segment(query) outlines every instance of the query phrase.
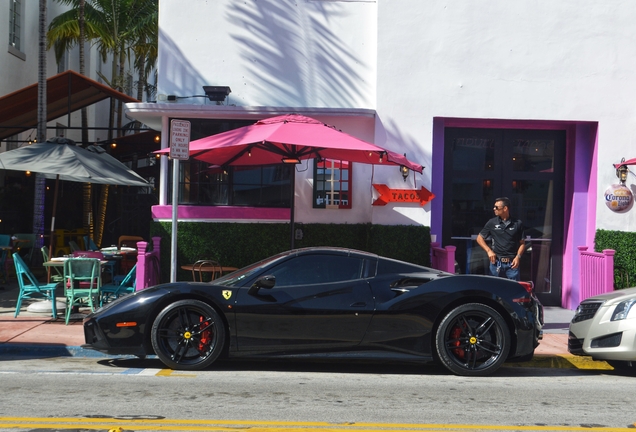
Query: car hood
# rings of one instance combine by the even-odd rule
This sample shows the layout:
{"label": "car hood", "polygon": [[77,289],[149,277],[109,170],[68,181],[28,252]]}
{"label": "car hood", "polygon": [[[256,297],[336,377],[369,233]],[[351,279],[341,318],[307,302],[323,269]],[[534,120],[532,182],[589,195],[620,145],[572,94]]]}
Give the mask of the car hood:
{"label": "car hood", "polygon": [[632,298],[636,297],[636,287],[630,288],[618,290],[598,295],[585,299],[585,301],[613,301],[618,302]]}

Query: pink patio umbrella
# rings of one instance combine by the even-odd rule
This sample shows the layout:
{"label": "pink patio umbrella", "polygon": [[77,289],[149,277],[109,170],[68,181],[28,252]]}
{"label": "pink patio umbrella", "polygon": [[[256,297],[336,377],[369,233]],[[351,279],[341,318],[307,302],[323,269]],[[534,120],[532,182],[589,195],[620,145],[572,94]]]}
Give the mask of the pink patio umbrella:
{"label": "pink patio umbrella", "polygon": [[[196,140],[190,143],[190,157],[219,166],[249,166],[288,163],[298,163],[302,160],[318,158],[342,160],[367,164],[404,166],[411,170],[421,173],[424,167],[409,160],[404,156],[344,133],[331,126],[312,118],[295,114],[288,114],[258,121],[254,124]],[[294,212],[295,176],[292,176],[291,189],[291,248],[294,249]],[[162,149],[158,153],[169,153],[169,149]]]}

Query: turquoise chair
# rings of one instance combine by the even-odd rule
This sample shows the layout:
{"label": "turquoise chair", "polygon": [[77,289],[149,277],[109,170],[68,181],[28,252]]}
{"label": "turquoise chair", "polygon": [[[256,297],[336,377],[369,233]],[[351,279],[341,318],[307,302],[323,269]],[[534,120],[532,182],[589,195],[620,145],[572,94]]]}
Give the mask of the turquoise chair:
{"label": "turquoise chair", "polygon": [[100,307],[111,300],[127,294],[135,292],[136,286],[136,264],[133,267],[125,277],[116,276],[112,283],[103,285],[100,291]]}
{"label": "turquoise chair", "polygon": [[[50,280],[54,282],[60,282],[64,281],[64,277],[62,272],[60,271],[59,267],[52,267],[52,271],[55,274],[51,274]],[[43,258],[43,262],[47,262],[50,259],[48,251],[49,250],[48,246],[43,246],[41,249],[42,254]]]}
{"label": "turquoise chair", "polygon": [[82,250],[80,246],[77,243],[77,242],[71,240],[70,242],[69,240],[69,244],[70,250],[71,252],[80,251]]}
{"label": "turquoise chair", "polygon": [[99,251],[99,249],[94,242],[93,239],[88,236],[84,236],[83,238],[85,247],[86,250],[91,251]]}
{"label": "turquoise chair", "polygon": [[65,323],[68,324],[72,310],[76,307],[87,305],[93,312],[100,296],[101,280],[100,258],[69,258],[64,263],[64,279],[66,302],[66,306]]}
{"label": "turquoise chair", "polygon": [[35,297],[42,297],[47,300],[50,300],[52,304],[52,316],[57,319],[56,298],[56,290],[60,283],[53,283],[43,284],[39,283],[35,277],[26,265],[18,253],[13,253],[13,259],[20,290],[17,301],[15,313],[14,317],[18,317],[23,299],[31,299]]}

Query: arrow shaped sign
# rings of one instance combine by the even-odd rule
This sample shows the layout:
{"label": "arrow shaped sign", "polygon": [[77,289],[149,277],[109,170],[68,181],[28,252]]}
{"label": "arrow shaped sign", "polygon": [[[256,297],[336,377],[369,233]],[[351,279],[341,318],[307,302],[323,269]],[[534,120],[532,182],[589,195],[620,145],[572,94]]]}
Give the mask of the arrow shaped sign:
{"label": "arrow shaped sign", "polygon": [[383,206],[390,202],[411,203],[415,202],[423,206],[434,198],[436,196],[423,186],[419,190],[415,189],[390,189],[387,185],[381,184],[373,184],[373,186],[381,195],[371,204],[375,206]]}

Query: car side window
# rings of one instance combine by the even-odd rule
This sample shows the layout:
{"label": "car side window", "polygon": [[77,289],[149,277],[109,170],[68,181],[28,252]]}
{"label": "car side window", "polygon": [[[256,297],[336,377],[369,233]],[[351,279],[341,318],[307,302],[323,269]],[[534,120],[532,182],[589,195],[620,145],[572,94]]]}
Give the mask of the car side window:
{"label": "car side window", "polygon": [[295,285],[308,285],[339,282],[358,279],[362,278],[363,260],[359,258],[347,256],[323,254],[325,255],[304,255],[285,261],[274,268],[268,273],[276,276],[276,282],[275,287],[279,287]]}

